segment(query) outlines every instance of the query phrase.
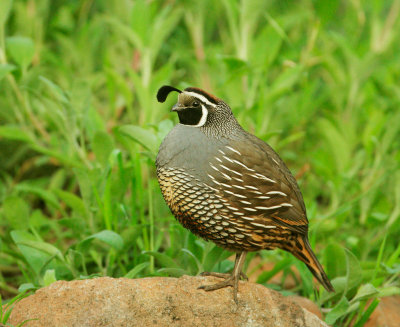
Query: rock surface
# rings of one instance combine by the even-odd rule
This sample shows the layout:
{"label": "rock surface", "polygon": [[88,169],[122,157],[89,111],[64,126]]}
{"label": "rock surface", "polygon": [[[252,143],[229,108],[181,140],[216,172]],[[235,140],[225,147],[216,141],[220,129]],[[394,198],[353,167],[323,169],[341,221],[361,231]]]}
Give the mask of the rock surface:
{"label": "rock surface", "polygon": [[399,310],[400,306],[400,298],[399,294],[394,296],[384,297],[380,299],[380,303],[374,311],[365,325],[365,327],[373,327],[377,326],[382,327],[396,327],[400,325],[400,314]]}
{"label": "rock surface", "polygon": [[140,279],[115,279],[106,277],[87,280],[65,281],[58,281],[49,286],[39,290],[34,294],[22,300],[16,304],[8,322],[15,325],[29,319],[38,319],[26,322],[25,327],[42,326],[50,327],[55,326],[97,326],[241,326],[318,327],[328,326],[314,315],[278,292],[268,289],[261,285],[248,282],[240,282],[237,306],[233,300],[231,287],[211,292],[196,289],[201,285],[214,283],[219,280],[214,277],[194,277],[184,276],[180,278],[157,277]]}

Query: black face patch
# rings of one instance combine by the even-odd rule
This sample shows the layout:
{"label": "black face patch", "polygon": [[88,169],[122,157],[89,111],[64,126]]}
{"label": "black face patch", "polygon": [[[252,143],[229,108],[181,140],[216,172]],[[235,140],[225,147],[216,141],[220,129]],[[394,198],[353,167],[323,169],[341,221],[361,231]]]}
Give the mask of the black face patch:
{"label": "black face patch", "polygon": [[186,125],[191,125],[193,126],[198,125],[202,117],[203,111],[202,113],[202,108],[203,107],[200,106],[196,107],[189,107],[182,109],[178,111],[178,115],[180,123]]}

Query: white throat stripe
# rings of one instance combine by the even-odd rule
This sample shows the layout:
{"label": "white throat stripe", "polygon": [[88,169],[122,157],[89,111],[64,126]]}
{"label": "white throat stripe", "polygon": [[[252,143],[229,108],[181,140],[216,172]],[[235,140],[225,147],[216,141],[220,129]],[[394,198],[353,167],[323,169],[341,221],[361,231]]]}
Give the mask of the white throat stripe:
{"label": "white throat stripe", "polygon": [[202,116],[198,124],[193,126],[194,127],[199,127],[203,126],[206,122],[208,114],[208,111],[203,104],[201,105],[202,109]]}
{"label": "white throat stripe", "polygon": [[204,96],[194,92],[192,92],[182,91],[186,94],[190,96],[194,97],[198,99],[202,102],[210,106],[215,107],[217,105],[211,102],[205,97]]}

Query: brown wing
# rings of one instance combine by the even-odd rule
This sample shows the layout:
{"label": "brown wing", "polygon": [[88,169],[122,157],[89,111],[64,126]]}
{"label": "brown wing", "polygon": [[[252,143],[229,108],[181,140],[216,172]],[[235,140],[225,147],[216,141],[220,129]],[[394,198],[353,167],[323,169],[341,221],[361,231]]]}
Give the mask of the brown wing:
{"label": "brown wing", "polygon": [[208,175],[212,181],[211,186],[217,190],[232,211],[242,215],[255,218],[262,224],[273,223],[302,234],[307,233],[308,223],[304,203],[300,191],[294,178],[281,159],[267,144],[255,137],[249,135],[246,141],[232,142],[228,145],[219,149],[218,154],[209,162]]}

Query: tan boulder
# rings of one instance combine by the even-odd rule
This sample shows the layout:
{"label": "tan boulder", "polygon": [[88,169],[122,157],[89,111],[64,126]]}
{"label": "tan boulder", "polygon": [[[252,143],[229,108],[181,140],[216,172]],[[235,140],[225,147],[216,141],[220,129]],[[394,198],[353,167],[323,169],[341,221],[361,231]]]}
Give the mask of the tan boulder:
{"label": "tan boulder", "polygon": [[370,317],[370,319],[366,322],[365,327],[396,327],[400,325],[400,298],[399,294],[394,296],[390,296],[381,298],[379,304]]}
{"label": "tan boulder", "polygon": [[34,294],[18,302],[12,312],[9,323],[16,325],[28,319],[38,319],[27,322],[23,327],[44,326],[48,327],[89,326],[97,327],[104,326],[241,326],[318,327],[328,326],[316,316],[282,295],[261,285],[248,282],[240,282],[237,306],[233,300],[231,287],[211,292],[196,289],[201,285],[214,283],[219,280],[214,277],[196,277],[184,276],[180,278],[157,277],[140,279],[112,278],[106,277],[87,280],[59,281],[39,290]]}

